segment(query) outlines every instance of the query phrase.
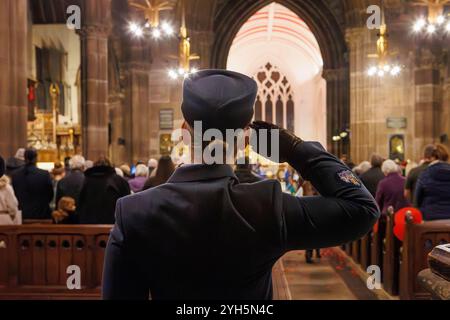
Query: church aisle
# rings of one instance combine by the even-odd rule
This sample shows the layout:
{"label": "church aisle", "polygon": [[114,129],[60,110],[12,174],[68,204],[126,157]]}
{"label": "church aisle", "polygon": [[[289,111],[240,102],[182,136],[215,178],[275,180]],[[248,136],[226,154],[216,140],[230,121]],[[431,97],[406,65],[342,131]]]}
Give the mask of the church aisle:
{"label": "church aisle", "polygon": [[[314,258],[314,264],[306,264],[304,251],[294,251],[287,254],[282,258],[282,265],[292,298],[294,300],[357,300],[362,297],[355,293],[353,288],[349,287],[344,279],[336,270],[331,262],[332,258],[330,252],[331,249],[323,250],[321,259]],[[370,299],[367,296],[362,299]]]}

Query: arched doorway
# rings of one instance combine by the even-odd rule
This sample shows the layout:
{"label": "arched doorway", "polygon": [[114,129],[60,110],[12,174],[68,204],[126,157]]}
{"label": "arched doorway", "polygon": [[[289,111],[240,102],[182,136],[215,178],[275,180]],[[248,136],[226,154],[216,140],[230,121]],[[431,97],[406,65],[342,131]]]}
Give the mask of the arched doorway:
{"label": "arched doorway", "polygon": [[227,69],[244,73],[255,79],[259,88],[255,109],[255,119],[276,123],[293,131],[304,139],[318,141],[326,146],[326,83],[322,76],[323,61],[318,42],[306,23],[293,12],[280,4],[273,2],[258,11],[244,23],[235,38],[230,49],[227,62]]}
{"label": "arched doorway", "polygon": [[[336,18],[323,0],[306,0],[302,1],[290,0],[279,0],[275,2],[285,7],[294,13],[308,26],[317,40],[321,53],[323,61],[322,77],[326,82],[326,137],[326,147],[335,154],[349,153],[349,140],[333,143],[332,137],[343,130],[348,128],[350,120],[349,109],[349,77],[347,53],[347,48],[344,35]],[[256,0],[252,1],[230,1],[219,7],[214,20],[214,40],[210,58],[210,67],[226,68],[229,54],[234,40],[242,27],[253,15],[263,8],[271,4],[274,0]]]}

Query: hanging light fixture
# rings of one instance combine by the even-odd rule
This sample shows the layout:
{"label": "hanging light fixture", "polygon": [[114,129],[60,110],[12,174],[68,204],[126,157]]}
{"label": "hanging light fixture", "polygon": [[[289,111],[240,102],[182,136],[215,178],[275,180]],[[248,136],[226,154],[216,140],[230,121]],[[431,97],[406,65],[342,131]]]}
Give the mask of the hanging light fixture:
{"label": "hanging light fixture", "polygon": [[445,5],[450,4],[450,0],[418,0],[412,4],[415,6],[426,6],[428,10],[428,14],[427,18],[421,17],[417,19],[414,23],[412,28],[414,33],[419,34],[425,34],[429,36],[434,34],[443,32],[449,34],[450,34],[450,14],[445,14]]}
{"label": "hanging light fixture", "polygon": [[369,58],[373,58],[377,59],[377,62],[369,67],[366,74],[370,77],[377,77],[382,78],[386,76],[394,77],[399,75],[402,70],[402,66],[396,63],[390,62],[389,56],[396,54],[389,51],[389,45],[388,41],[389,35],[385,21],[384,9],[383,7],[382,14],[382,21],[378,35],[378,39],[376,44],[377,48],[377,53],[368,55]]}
{"label": "hanging light fixture", "polygon": [[173,80],[186,78],[198,71],[196,67],[191,67],[191,60],[199,60],[200,56],[196,54],[191,54],[191,48],[190,39],[188,35],[186,24],[185,13],[185,5],[184,0],[181,0],[181,16],[181,24],[179,38],[179,52],[178,56],[171,56],[171,58],[177,59],[179,64],[178,68],[168,70],[168,76]]}
{"label": "hanging light fixture", "polygon": [[172,10],[173,6],[170,1],[152,0],[145,0],[146,6],[140,3],[134,2],[130,2],[130,6],[136,8],[144,13],[145,20],[143,24],[135,21],[129,22],[129,30],[131,34],[138,38],[142,38],[143,36],[148,35],[157,40],[164,36],[169,37],[173,35],[174,31],[173,27],[166,21],[160,25],[160,12],[163,11]]}

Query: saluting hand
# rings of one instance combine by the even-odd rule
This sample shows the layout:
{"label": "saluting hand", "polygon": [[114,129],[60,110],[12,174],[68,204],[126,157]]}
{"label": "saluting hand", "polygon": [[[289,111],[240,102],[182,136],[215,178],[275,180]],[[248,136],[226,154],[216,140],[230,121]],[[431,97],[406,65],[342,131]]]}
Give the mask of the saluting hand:
{"label": "saluting hand", "polygon": [[255,130],[258,136],[258,143],[262,129],[267,131],[267,151],[272,157],[268,157],[268,155],[262,154],[260,150],[256,151],[263,156],[268,158],[273,158],[273,152],[271,143],[272,141],[271,136],[272,130],[278,130],[279,134],[279,141],[277,141],[279,148],[279,162],[290,162],[290,158],[293,154],[293,151],[298,144],[304,141],[288,130],[280,127],[274,124],[262,121],[255,121],[248,126]]}

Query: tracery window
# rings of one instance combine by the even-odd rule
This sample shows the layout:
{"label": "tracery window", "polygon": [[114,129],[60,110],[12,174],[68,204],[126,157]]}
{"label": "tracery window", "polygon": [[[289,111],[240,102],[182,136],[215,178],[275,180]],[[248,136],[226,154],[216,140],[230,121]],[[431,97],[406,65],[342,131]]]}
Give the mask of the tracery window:
{"label": "tracery window", "polygon": [[253,78],[258,84],[258,92],[255,107],[255,120],[261,120],[271,122],[288,129],[294,132],[294,109],[293,92],[290,84],[286,77],[281,73],[277,67],[268,62],[265,66],[261,67]]}

